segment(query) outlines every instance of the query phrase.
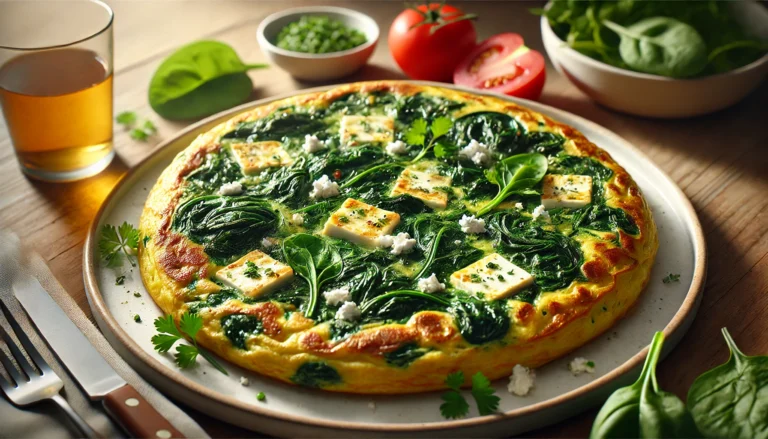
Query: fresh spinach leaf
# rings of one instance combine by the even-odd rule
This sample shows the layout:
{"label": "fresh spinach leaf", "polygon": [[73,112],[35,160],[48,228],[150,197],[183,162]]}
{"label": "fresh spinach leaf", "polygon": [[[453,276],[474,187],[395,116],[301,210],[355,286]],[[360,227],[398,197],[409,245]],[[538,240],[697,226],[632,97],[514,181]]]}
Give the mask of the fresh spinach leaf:
{"label": "fresh spinach leaf", "polygon": [[305,317],[314,318],[317,308],[320,289],[325,283],[331,281],[340,275],[343,269],[343,263],[338,250],[327,241],[316,236],[307,234],[295,234],[284,240],[282,246],[287,262],[299,276],[305,279],[309,286],[309,297],[305,310]]}
{"label": "fresh spinach leaf", "polygon": [[278,217],[267,202],[262,199],[246,195],[240,196],[224,196],[210,195],[191,199],[180,206],[174,215],[172,225],[175,230],[188,236],[190,240],[203,246],[206,253],[218,264],[225,265],[233,259],[241,256],[258,247],[262,238],[277,227]]}
{"label": "fresh spinach leaf", "polygon": [[730,351],[730,356],[727,362],[703,374],[696,379],[689,390],[687,403],[697,427],[705,437],[750,438],[768,438],[768,356],[747,356],[741,352],[727,330],[723,327],[722,332]]}
{"label": "fresh spinach leaf", "polygon": [[494,168],[486,173],[487,179],[499,187],[499,194],[478,211],[478,216],[488,213],[512,194],[534,194],[533,187],[539,183],[547,171],[548,163],[544,155],[536,153],[525,153],[509,157],[497,163]]}
{"label": "fresh spinach leaf", "polygon": [[643,438],[674,437],[687,438],[700,436],[686,407],[674,394],[662,391],[658,386],[655,370],[661,353],[664,337],[663,332],[657,332],[653,339],[642,371],[637,381],[630,386],[618,389],[610,396],[597,415],[590,434],[590,439],[639,437]]}
{"label": "fresh spinach leaf", "polygon": [[242,103],[250,96],[253,85],[246,72],[251,69],[267,67],[265,64],[244,64],[231,47],[223,43],[215,41],[198,41],[182,47],[165,59],[155,72],[149,86],[149,102],[154,111],[164,118],[174,120],[196,118],[216,113]]}
{"label": "fresh spinach leaf", "polygon": [[699,33],[692,27],[678,20],[667,17],[652,17],[640,21],[626,28],[609,20],[602,22],[605,26],[620,35],[619,52],[623,61],[631,68],[641,72],[676,78],[680,78],[693,76],[703,71],[707,64],[707,48]]}

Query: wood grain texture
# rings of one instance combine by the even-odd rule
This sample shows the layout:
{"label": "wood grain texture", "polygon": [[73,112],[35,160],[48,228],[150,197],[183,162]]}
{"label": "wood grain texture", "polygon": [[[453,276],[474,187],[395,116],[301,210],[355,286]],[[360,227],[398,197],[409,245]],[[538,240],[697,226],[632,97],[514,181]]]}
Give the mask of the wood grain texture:
{"label": "wood grain texture", "polygon": [[[727,360],[727,348],[718,330],[726,325],[745,354],[768,353],[768,338],[764,322],[768,320],[768,196],[768,109],[768,82],[735,107],[710,115],[687,120],[661,121],[618,114],[594,104],[548,65],[548,80],[541,101],[599,123],[635,144],[676,181],[692,201],[705,230],[710,259],[707,285],[698,316],[682,342],[658,368],[662,387],[684,397],[692,381],[703,371]],[[147,86],[154,69],[174,48],[197,39],[217,39],[232,45],[247,62],[264,62],[255,39],[256,28],[265,15],[284,8],[320,2],[279,1],[108,1],[115,9],[115,110],[130,110],[157,121],[160,131],[149,143],[134,142],[120,127],[116,127],[114,141],[118,157],[101,175],[76,183],[56,184],[27,180],[19,170],[3,120],[0,126],[0,227],[11,229],[46,258],[54,274],[88,314],[82,280],[82,253],[87,227],[104,198],[127,169],[152,152],[155,145],[187,124],[164,121],[153,113],[147,103]],[[457,3],[482,17],[477,24],[480,39],[501,32],[515,31],[523,35],[529,46],[543,52],[537,19],[529,15],[526,9],[541,3],[497,2]],[[324,2],[353,7],[372,16],[381,26],[383,36],[368,67],[343,81],[404,78],[389,56],[386,39],[389,24],[401,9],[401,2]],[[296,81],[277,68],[250,72],[255,84],[252,100],[315,85]],[[571,437],[587,435],[596,411],[592,411],[530,434],[539,437]],[[189,410],[213,436],[245,436],[251,434]]]}

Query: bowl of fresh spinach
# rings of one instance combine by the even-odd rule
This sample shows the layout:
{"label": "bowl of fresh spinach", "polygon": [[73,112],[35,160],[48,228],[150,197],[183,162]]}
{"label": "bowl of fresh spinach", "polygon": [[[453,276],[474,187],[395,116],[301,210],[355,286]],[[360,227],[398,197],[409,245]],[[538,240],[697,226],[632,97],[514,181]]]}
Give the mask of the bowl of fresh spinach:
{"label": "bowl of fresh spinach", "polygon": [[768,9],[760,3],[749,1],[728,2],[710,1],[585,1],[551,0],[544,9],[532,11],[541,15],[542,36],[546,51],[556,69],[587,95],[602,105],[623,112],[648,117],[671,118],[689,117],[714,112],[734,104],[745,97],[758,86],[768,73]]}
{"label": "bowl of fresh spinach", "polygon": [[379,27],[372,18],[364,14],[350,9],[337,7],[310,6],[290,9],[270,15],[263,20],[257,30],[257,37],[261,50],[270,61],[298,79],[310,81],[322,81],[340,78],[355,72],[365,65],[375,49],[379,36]]}

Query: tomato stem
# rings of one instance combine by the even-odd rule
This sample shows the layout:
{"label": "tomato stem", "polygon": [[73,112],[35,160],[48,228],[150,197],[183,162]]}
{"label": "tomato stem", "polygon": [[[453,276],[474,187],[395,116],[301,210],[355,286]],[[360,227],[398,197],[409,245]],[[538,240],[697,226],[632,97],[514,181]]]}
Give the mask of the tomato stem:
{"label": "tomato stem", "polygon": [[[409,30],[425,25],[433,25],[430,29],[430,35],[435,33],[441,28],[449,24],[455,23],[466,20],[474,20],[478,18],[477,14],[473,14],[453,15],[444,13],[443,10],[445,4],[442,0],[434,9],[431,3],[427,3],[423,5],[410,5],[406,3],[406,7],[415,11],[423,17],[423,20],[411,26]],[[426,7],[426,11],[422,11],[418,6],[422,6]]]}

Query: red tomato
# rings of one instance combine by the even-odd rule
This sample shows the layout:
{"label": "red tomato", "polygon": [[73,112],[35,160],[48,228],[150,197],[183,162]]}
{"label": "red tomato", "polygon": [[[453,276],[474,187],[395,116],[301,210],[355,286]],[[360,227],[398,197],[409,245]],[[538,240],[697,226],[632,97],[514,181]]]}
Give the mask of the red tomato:
{"label": "red tomato", "polygon": [[546,74],[544,57],[538,52],[525,47],[523,39],[519,34],[511,33],[503,33],[492,37],[485,41],[462,60],[455,70],[453,78],[455,84],[479,89],[492,91],[522,98],[535,100],[540,97],[546,78]]}
{"label": "red tomato", "polygon": [[392,56],[403,71],[412,79],[450,82],[457,64],[476,46],[476,33],[471,20],[476,17],[472,14],[465,14],[458,8],[438,3],[430,3],[407,9],[400,13],[393,22],[389,33],[388,42]]}

